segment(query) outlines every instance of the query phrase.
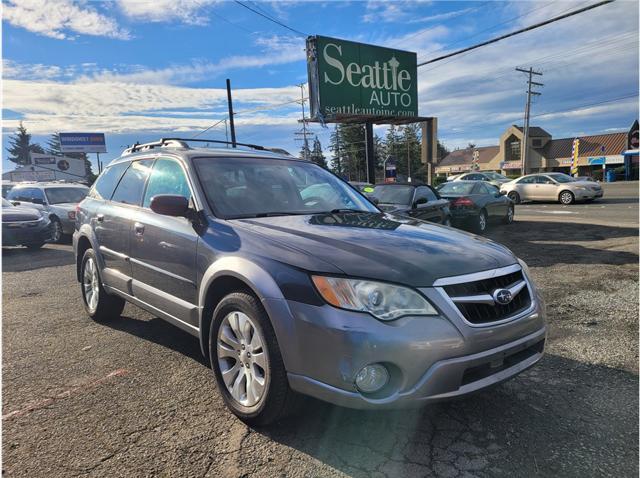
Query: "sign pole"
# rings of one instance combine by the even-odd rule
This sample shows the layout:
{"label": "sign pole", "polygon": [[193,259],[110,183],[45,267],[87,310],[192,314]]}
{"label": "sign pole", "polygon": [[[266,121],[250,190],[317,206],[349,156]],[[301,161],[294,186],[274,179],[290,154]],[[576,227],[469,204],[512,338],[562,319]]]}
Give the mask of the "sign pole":
{"label": "sign pole", "polygon": [[373,122],[366,122],[365,125],[366,152],[367,174],[367,182],[370,184],[375,184],[375,156],[374,145],[373,126]]}
{"label": "sign pole", "polygon": [[100,153],[96,152],[97,161],[98,173],[99,175],[102,171],[100,160],[99,154]]}

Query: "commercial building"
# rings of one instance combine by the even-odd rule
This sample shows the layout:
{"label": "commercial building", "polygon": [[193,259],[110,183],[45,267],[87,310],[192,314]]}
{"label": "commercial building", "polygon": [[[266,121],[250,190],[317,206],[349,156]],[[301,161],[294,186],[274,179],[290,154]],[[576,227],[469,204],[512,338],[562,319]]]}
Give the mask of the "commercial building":
{"label": "commercial building", "polygon": [[[614,168],[620,172],[620,179],[638,179],[638,149],[637,142],[638,122],[636,121],[629,131],[579,137],[578,160],[578,174],[582,176],[595,176],[602,179],[605,171]],[[452,152],[441,160],[435,168],[436,174],[451,175],[473,170],[494,171],[511,176],[522,175],[522,153],[524,134],[522,127],[512,125],[501,135],[499,145],[458,150]],[[550,133],[538,126],[529,127],[527,172],[561,172],[569,174],[572,162],[572,151],[575,138],[553,139]]]}

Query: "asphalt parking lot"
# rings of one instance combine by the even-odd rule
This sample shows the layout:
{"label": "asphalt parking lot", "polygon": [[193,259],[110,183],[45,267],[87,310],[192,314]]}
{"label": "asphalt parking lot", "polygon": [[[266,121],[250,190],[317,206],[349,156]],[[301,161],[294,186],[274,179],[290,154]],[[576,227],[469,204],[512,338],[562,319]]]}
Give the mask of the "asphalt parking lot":
{"label": "asphalt parking lot", "polygon": [[410,411],[366,412],[343,409],[308,400],[300,414],[267,429],[250,429],[226,410],[195,338],[128,304],[121,319],[100,325],[84,317],[70,246],[48,246],[38,251],[3,249],[3,381],[3,472],[5,476],[225,476],[363,477],[582,476],[638,476],[638,183],[605,185],[605,199],[588,205],[528,204],[516,207],[516,222],[510,226],[494,226],[486,235],[506,245],[527,262],[547,301],[549,324],[548,353],[538,365],[510,382],[462,400]]}

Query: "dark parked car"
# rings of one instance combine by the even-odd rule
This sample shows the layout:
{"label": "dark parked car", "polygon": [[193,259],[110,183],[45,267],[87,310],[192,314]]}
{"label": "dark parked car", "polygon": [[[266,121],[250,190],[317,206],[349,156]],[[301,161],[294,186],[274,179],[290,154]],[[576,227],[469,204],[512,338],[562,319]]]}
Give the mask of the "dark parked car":
{"label": "dark parked car", "polygon": [[2,201],[2,246],[18,246],[22,245],[34,249],[42,247],[44,243],[51,239],[52,233],[52,229],[50,220],[36,209],[29,207],[17,206],[3,198]]}
{"label": "dark parked car", "polygon": [[448,201],[440,197],[434,189],[427,185],[412,183],[387,183],[375,185],[373,192],[367,194],[383,211],[451,226],[451,217]]}
{"label": "dark parked car", "polygon": [[174,139],[133,147],[107,167],[80,206],[73,243],[85,312],[98,321],[119,317],[126,300],[198,337],[203,355],[211,364],[222,399],[237,416],[250,423],[265,424],[276,420],[287,412],[298,392],[340,405],[358,408],[385,408],[428,403],[471,393],[513,377],[536,363],[542,357],[546,334],[544,304],[529,275],[527,266],[504,247],[487,239],[417,220],[385,214],[341,179],[312,162],[261,150],[190,148],[187,141]]}
{"label": "dark parked car", "polygon": [[459,225],[471,228],[478,233],[483,233],[491,222],[500,221],[505,224],[513,223],[514,216],[514,203],[500,192],[494,185],[481,181],[471,181],[457,180],[450,182],[444,183],[438,187],[439,194],[450,201],[450,209],[454,225]]}

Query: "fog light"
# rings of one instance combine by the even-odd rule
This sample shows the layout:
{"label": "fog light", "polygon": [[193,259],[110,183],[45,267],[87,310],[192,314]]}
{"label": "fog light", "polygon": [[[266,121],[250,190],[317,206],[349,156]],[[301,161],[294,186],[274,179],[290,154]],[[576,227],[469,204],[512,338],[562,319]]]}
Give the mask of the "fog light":
{"label": "fog light", "polygon": [[372,393],[380,390],[386,385],[389,379],[389,373],[384,365],[380,364],[372,364],[364,367],[357,373],[355,380],[356,387],[362,392],[367,393]]}

